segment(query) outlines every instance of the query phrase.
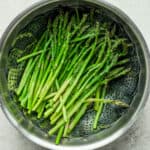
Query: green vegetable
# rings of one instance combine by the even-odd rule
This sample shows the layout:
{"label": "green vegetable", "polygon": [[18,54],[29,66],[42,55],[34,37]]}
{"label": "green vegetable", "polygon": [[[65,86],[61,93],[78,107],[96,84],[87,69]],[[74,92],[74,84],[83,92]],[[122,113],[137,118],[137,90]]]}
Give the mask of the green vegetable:
{"label": "green vegetable", "polygon": [[[17,94],[21,107],[27,109],[28,113],[36,113],[38,119],[44,118],[45,119],[49,119],[52,127],[48,133],[50,136],[57,133],[56,144],[60,143],[62,137],[68,137],[76,126],[78,124],[89,108],[90,105],[92,107],[96,113],[94,120],[93,128],[95,129],[98,127],[100,118],[103,111],[103,106],[110,104],[116,105],[120,107],[128,108],[129,105],[120,100],[105,99],[107,92],[107,87],[111,81],[125,75],[130,72],[130,68],[127,68],[125,64],[129,62],[129,58],[126,57],[128,53],[128,48],[130,44],[126,38],[118,36],[116,33],[116,25],[111,30],[108,22],[100,22],[94,21],[94,10],[91,11],[89,18],[87,14],[80,15],[77,8],[74,13],[64,12],[61,10],[59,14],[53,19],[49,18],[46,30],[27,55],[25,54],[19,58],[15,58],[18,64],[25,63],[25,70],[20,74],[21,78],[18,78],[18,81],[9,83],[11,87],[15,83],[19,83],[14,91]],[[19,39],[28,36],[32,36],[32,34],[26,33],[18,36],[12,44],[14,47]],[[9,79],[11,74],[12,70],[10,70]]]}
{"label": "green vegetable", "polygon": [[56,138],[56,142],[54,143],[59,144],[61,139],[61,138],[63,134],[64,126],[63,126],[59,129],[58,134]]}

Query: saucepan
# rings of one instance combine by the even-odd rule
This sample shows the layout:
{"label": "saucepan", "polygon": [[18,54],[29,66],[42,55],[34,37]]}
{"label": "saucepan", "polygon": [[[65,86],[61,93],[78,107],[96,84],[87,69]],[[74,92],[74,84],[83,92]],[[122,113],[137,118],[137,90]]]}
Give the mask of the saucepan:
{"label": "saucepan", "polygon": [[[35,143],[46,148],[51,149],[63,149],[61,150],[68,149],[75,150],[80,149],[84,150],[100,148],[112,142],[117,139],[127,131],[133,124],[139,115],[145,104],[148,99],[150,88],[150,57],[149,53],[148,48],[142,35],[140,31],[129,17],[122,11],[118,8],[109,3],[102,0],[44,0],[33,5],[18,15],[10,24],[5,31],[0,41],[0,81],[1,107],[6,116],[12,125],[17,129],[26,137]],[[42,20],[41,17],[49,15],[53,15],[60,7],[66,8],[82,7],[88,10],[89,6],[91,8],[97,9],[102,15],[106,15],[108,18],[113,20],[121,26],[125,33],[131,41],[134,46],[133,52],[131,52],[134,69],[135,74],[130,78],[132,80],[126,80],[128,87],[124,88],[129,92],[124,99],[131,100],[130,107],[116,122],[111,125],[111,127],[100,132],[96,132],[88,131],[90,124],[90,115],[92,115],[92,112],[88,112],[88,114],[85,118],[84,122],[78,126],[78,131],[75,136],[73,136],[68,139],[62,139],[61,145],[55,145],[54,137],[49,137],[45,131],[41,130],[39,126],[30,118],[24,115],[24,114],[18,106],[16,102],[12,99],[11,94],[8,90],[8,82],[7,78],[8,72],[8,56],[11,50],[11,44],[13,40],[21,30],[22,30],[34,20]],[[118,91],[124,89],[122,87],[124,83],[118,84],[118,83],[114,86],[121,86],[117,88]],[[44,25],[41,21],[39,25]]]}

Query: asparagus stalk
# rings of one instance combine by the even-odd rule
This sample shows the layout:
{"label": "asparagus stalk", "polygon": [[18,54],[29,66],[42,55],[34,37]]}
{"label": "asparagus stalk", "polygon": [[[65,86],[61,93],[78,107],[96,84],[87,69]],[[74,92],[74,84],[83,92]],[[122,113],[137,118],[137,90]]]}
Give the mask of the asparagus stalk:
{"label": "asparagus stalk", "polygon": [[80,120],[81,118],[85,113],[89,104],[87,102],[86,104],[82,104],[84,105],[80,108],[79,113],[78,111],[75,117],[69,126],[69,128],[67,132],[69,135],[71,132],[75,127]]}
{"label": "asparagus stalk", "polygon": [[30,58],[38,55],[44,52],[42,51],[44,50],[40,50],[36,52],[34,52],[32,53],[22,57],[17,60],[17,63],[19,63]]}
{"label": "asparagus stalk", "polygon": [[[102,113],[103,107],[103,102],[99,102],[99,106],[98,106],[96,115],[94,121],[93,125],[93,129],[96,129],[98,124],[99,119]],[[105,85],[102,90],[101,97],[104,98],[106,94],[106,90],[107,86]],[[95,98],[99,98],[101,96],[99,95]]]}
{"label": "asparagus stalk", "polygon": [[63,126],[59,129],[58,134],[59,135],[57,135],[55,143],[58,145],[60,142],[61,138],[63,134],[64,126]]}
{"label": "asparagus stalk", "polygon": [[[97,89],[96,94],[96,98],[99,98],[100,96],[101,86]],[[94,104],[94,108],[97,112],[99,107],[99,102],[95,102]]]}
{"label": "asparagus stalk", "polygon": [[91,98],[86,101],[84,102],[101,102],[105,104],[112,104],[123,107],[128,108],[129,106],[129,105],[119,100],[103,99],[104,98],[100,99]]}

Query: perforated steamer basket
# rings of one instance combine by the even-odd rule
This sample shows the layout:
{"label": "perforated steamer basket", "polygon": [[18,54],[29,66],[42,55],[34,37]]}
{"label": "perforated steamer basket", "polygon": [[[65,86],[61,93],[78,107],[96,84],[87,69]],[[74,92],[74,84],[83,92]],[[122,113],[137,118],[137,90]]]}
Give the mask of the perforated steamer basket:
{"label": "perforated steamer basket", "polygon": [[[132,21],[122,11],[115,7],[110,4],[103,1],[93,0],[70,0],[66,1],[60,0],[48,0],[46,1],[42,1],[34,5],[20,14],[20,15],[13,20],[3,35],[0,42],[0,85],[2,110],[3,110],[6,116],[12,124],[15,127],[26,137],[32,141],[46,148],[53,149],[69,149],[73,150],[81,149],[86,150],[99,148],[108,144],[115,140],[125,133],[131,126],[135,122],[145,103],[148,98],[150,87],[150,71],[149,67],[150,63],[150,59],[148,49],[142,36],[140,32]],[[128,76],[116,81],[112,84],[107,96],[114,98],[119,98],[125,101],[130,104],[130,108],[126,111],[119,110],[124,114],[117,118],[114,123],[113,122],[106,120],[111,124],[110,128],[100,131],[101,130],[93,131],[91,128],[92,120],[94,113],[89,110],[77,127],[73,133],[73,136],[68,139],[63,139],[61,144],[57,146],[54,143],[54,137],[49,137],[38,125],[33,122],[33,120],[25,116],[12,98],[8,89],[7,70],[8,72],[8,55],[10,52],[10,46],[13,40],[21,30],[29,24],[35,18],[42,15],[47,14],[60,6],[63,7],[73,7],[96,8],[102,14],[100,15],[105,15],[116,22],[121,26],[124,31],[126,35],[130,40],[134,46],[129,55],[131,61],[130,64],[133,74],[128,75]],[[106,116],[111,120],[113,116],[109,114],[115,114],[113,108],[105,108],[106,112],[110,112]],[[102,119],[105,118],[105,113],[103,114]]]}

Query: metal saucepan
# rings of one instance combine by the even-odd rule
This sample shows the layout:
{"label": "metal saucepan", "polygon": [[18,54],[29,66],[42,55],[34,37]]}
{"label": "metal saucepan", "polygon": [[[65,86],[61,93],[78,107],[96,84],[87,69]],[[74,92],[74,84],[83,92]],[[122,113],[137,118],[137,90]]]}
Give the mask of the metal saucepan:
{"label": "metal saucepan", "polygon": [[[150,68],[149,70],[150,63],[150,59],[147,46],[140,32],[134,23],[130,19],[127,15],[117,8],[106,2],[98,0],[45,0],[47,1],[42,1],[32,6],[28,9],[24,11],[13,20],[6,30],[1,39],[0,44],[0,86],[2,110],[3,110],[6,116],[12,124],[15,127],[26,137],[32,141],[46,148],[53,149],[69,149],[73,150],[80,149],[84,150],[93,149],[99,148],[108,144],[115,140],[125,133],[131,126],[134,123],[148,98],[149,93],[150,89]],[[127,112],[110,128],[101,132],[91,134],[85,137],[80,137],[72,138],[68,140],[63,139],[61,144],[57,146],[54,143],[54,138],[49,138],[46,133],[42,132],[39,128],[33,125],[30,119],[26,118],[17,106],[15,102],[11,100],[10,93],[9,95],[7,84],[7,70],[8,68],[7,63],[8,55],[12,41],[23,27],[24,27],[35,17],[42,14],[45,14],[50,11],[54,8],[59,6],[59,5],[71,7],[74,6],[86,6],[95,7],[98,9],[103,9],[108,13],[109,17],[114,19],[120,23],[123,27],[128,35],[132,40],[134,42],[139,64],[140,64],[140,73],[135,95],[132,101],[131,106]]]}

